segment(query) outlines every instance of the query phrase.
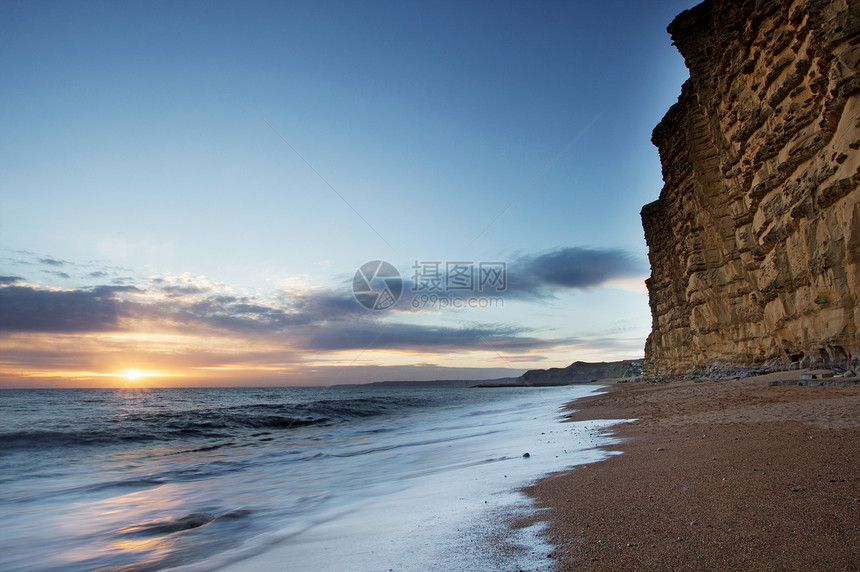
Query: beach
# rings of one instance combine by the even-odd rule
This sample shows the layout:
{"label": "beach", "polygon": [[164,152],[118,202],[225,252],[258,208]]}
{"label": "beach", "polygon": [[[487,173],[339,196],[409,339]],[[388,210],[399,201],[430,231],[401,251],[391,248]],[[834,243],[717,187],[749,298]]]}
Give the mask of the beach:
{"label": "beach", "polygon": [[610,448],[624,453],[548,477],[525,491],[547,510],[542,516],[550,519],[549,532],[559,570],[677,569],[860,570],[860,385],[828,387],[767,384],[800,378],[799,371],[747,378],[659,384],[629,383],[606,385],[606,392],[571,402],[569,419],[637,419],[609,429],[622,442]]}

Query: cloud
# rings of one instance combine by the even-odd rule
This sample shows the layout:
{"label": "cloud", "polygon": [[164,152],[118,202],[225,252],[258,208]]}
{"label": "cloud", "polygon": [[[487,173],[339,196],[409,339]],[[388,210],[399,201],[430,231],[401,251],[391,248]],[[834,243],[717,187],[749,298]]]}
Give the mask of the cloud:
{"label": "cloud", "polygon": [[[113,279],[114,286],[97,286],[75,289],[39,289],[20,286],[21,277],[9,275],[1,279],[4,319],[0,329],[54,332],[120,330],[129,322],[146,322],[176,331],[240,332],[248,336],[279,336],[324,349],[362,348],[370,333],[384,324],[387,329],[378,342],[388,347],[454,347],[462,343],[473,347],[479,337],[507,348],[534,346],[539,341],[520,331],[504,330],[494,326],[476,330],[401,324],[395,326],[393,319],[405,312],[425,311],[409,304],[415,285],[409,276],[403,279],[404,294],[398,306],[382,314],[368,311],[356,302],[350,289],[294,289],[280,292],[269,298],[237,294],[232,287],[189,275],[153,277],[138,288]],[[507,263],[507,289],[503,292],[455,292],[460,296],[490,295],[534,300],[553,296],[560,291],[586,289],[641,276],[647,272],[646,265],[627,251],[618,249],[567,247],[533,255],[520,256]],[[40,257],[38,261],[51,267],[75,267],[80,265],[50,257]],[[114,274],[99,270],[88,273],[90,278],[104,278]],[[68,280],[69,274],[59,270],[43,270]]]}
{"label": "cloud", "polygon": [[13,286],[0,287],[0,312],[3,318],[0,322],[0,330],[10,331],[85,332],[108,331],[116,328],[118,316],[118,304],[115,298],[116,288],[104,287],[82,290],[45,290],[24,286]]}
{"label": "cloud", "polygon": [[[152,361],[168,371],[182,371],[204,383],[246,379],[281,385],[287,378],[331,380],[334,363],[348,371],[373,364],[429,360],[442,364],[463,363],[477,355],[493,366],[539,360],[542,352],[589,352],[595,347],[611,347],[618,339],[569,338],[516,325],[492,323],[469,324],[444,322],[445,317],[434,309],[411,308],[413,279],[405,275],[401,304],[385,312],[368,311],[356,301],[345,277],[341,288],[298,287],[261,294],[249,294],[240,288],[189,275],[128,279],[125,284],[106,285],[118,275],[107,267],[63,261],[38,268],[36,272],[64,272],[85,277],[82,285],[100,281],[102,285],[58,288],[31,285],[14,270],[0,276],[0,336],[4,345],[4,376],[78,376],[83,380],[89,372],[110,372]],[[513,259],[508,264],[508,292],[457,292],[463,296],[509,296],[535,300],[563,290],[589,288],[640,275],[643,266],[624,250],[568,248]],[[376,371],[374,379],[392,378]],[[419,318],[412,312],[430,312]],[[355,381],[348,373],[343,381]],[[625,347],[617,351],[635,353]]]}
{"label": "cloud", "polygon": [[129,268],[112,265],[102,261],[93,260],[82,263],[61,259],[48,255],[42,255],[23,250],[10,251],[23,257],[12,258],[4,256],[0,257],[0,266],[6,274],[13,275],[20,275],[21,281],[38,280],[32,273],[68,280],[78,280],[80,286],[87,285],[93,286],[101,283],[111,281],[115,283],[140,282],[140,279],[122,278],[110,279],[117,276],[119,272],[131,272]]}
{"label": "cloud", "polygon": [[316,289],[306,291],[284,293],[274,300],[260,300],[253,297],[240,297],[211,294],[195,300],[174,296],[152,303],[131,302],[127,309],[135,319],[168,320],[175,326],[192,331],[248,336],[259,339],[280,340],[291,347],[300,347],[307,351],[335,351],[365,348],[407,350],[486,350],[507,351],[531,349],[557,343],[527,336],[528,330],[509,326],[487,325],[468,327],[450,327],[402,323],[386,321],[393,313],[376,313],[367,310],[357,303],[349,291]]}
{"label": "cloud", "polygon": [[[625,250],[608,248],[584,247],[565,247],[537,254],[521,255],[505,261],[502,257],[493,262],[474,261],[459,263],[440,261],[421,263],[425,266],[412,266],[413,275],[405,274],[403,278],[404,295],[397,306],[398,310],[408,310],[406,293],[466,297],[496,296],[534,300],[553,298],[558,292],[568,290],[584,290],[597,287],[618,287],[639,292],[645,285],[639,286],[640,279],[648,274],[648,264],[643,259]],[[466,287],[450,288],[448,281],[458,264],[464,269]],[[500,289],[492,272],[498,271],[498,265],[503,265],[504,288]]]}
{"label": "cloud", "polygon": [[546,340],[527,336],[530,330],[506,325],[485,325],[465,327],[454,327],[373,321],[341,323],[334,327],[309,328],[299,341],[305,348],[320,351],[330,351],[352,349],[384,349],[437,352],[441,350],[458,351],[526,351],[566,343],[570,340]]}
{"label": "cloud", "polygon": [[508,288],[506,295],[517,297],[533,297],[549,295],[552,290],[582,290],[597,287],[614,280],[639,276],[647,273],[647,267],[642,261],[625,250],[587,247],[567,247],[535,255],[522,256],[508,264]]}
{"label": "cloud", "polygon": [[42,270],[43,273],[58,277],[64,279],[71,279],[71,277],[68,273],[61,271]]}
{"label": "cloud", "polygon": [[355,299],[351,291],[341,290],[334,290],[317,289],[300,292],[285,294],[285,300],[299,313],[309,316],[313,316],[315,320],[324,321],[335,320],[340,321],[348,319],[367,318],[368,310],[359,304]]}
{"label": "cloud", "polygon": [[175,284],[166,279],[153,279],[148,286],[103,286],[75,289],[44,289],[14,284],[0,288],[0,309],[4,318],[0,330],[10,332],[73,333],[102,332],[160,332],[186,335],[244,339],[281,344],[286,348],[299,348],[310,353],[372,348],[405,351],[526,351],[567,342],[563,340],[546,340],[532,336],[528,329],[505,325],[487,324],[468,326],[453,326],[414,324],[391,321],[398,313],[369,311],[357,303],[350,291],[325,289],[284,292],[270,299],[226,293],[220,286],[184,277]]}
{"label": "cloud", "polygon": [[205,289],[197,286],[189,285],[166,285],[159,288],[169,296],[174,297],[180,297],[203,293],[207,291]]}
{"label": "cloud", "polygon": [[57,267],[62,266],[69,264],[67,261],[63,260],[54,259],[53,257],[43,257],[37,259],[39,263]]}

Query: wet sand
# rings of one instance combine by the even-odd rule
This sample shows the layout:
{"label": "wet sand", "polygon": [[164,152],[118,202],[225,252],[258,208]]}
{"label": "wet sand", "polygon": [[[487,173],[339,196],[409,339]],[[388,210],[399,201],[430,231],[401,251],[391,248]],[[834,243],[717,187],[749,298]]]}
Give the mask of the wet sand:
{"label": "wet sand", "polygon": [[545,509],[559,570],[607,570],[630,569],[667,570],[860,570],[860,385],[837,387],[768,386],[767,381],[800,377],[798,371],[736,380],[659,384],[629,383],[608,385],[608,392],[574,402],[570,419],[638,419],[615,426],[613,433],[624,441],[613,449],[624,453],[544,479],[526,490]]}

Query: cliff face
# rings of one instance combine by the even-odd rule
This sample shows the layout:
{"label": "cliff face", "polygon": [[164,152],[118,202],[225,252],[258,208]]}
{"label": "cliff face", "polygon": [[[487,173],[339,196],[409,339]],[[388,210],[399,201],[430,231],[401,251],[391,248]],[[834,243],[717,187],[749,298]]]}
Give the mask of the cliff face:
{"label": "cliff face", "polygon": [[645,373],[651,375],[691,373],[722,366],[776,366],[795,362],[845,366],[860,363],[860,151],[860,77],[860,0],[712,0],[680,14],[668,28],[691,73],[677,102],[654,130],[652,140],[659,150],[665,185],[657,201],[643,207],[642,217],[652,270],[648,285],[653,324],[646,346]]}

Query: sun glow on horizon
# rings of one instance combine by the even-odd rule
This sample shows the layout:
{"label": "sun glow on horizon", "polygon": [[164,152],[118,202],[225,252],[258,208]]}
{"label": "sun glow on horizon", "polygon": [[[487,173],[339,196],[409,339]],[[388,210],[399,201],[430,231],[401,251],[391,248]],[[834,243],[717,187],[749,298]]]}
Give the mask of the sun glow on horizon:
{"label": "sun glow on horizon", "polygon": [[162,371],[134,369],[125,369],[118,372],[107,375],[124,379],[128,383],[136,383],[154,378],[181,377],[186,377],[185,374],[167,373]]}
{"label": "sun glow on horizon", "polygon": [[123,372],[124,377],[129,381],[134,381],[138,380],[144,376],[143,372],[139,370],[134,369],[130,369]]}

